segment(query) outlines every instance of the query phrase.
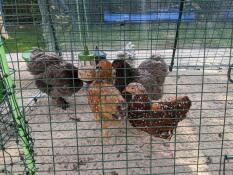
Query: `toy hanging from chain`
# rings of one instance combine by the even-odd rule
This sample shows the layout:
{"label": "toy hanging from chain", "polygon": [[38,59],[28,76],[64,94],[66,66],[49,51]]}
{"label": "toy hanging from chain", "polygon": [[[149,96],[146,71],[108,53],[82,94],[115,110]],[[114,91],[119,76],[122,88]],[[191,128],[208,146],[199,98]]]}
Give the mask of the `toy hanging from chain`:
{"label": "toy hanging from chain", "polygon": [[86,34],[87,30],[86,26],[87,24],[86,11],[85,5],[83,0],[82,0],[82,4],[83,16],[81,21],[80,16],[80,11],[79,6],[77,7],[78,11],[78,15],[80,23],[82,22],[83,24],[83,29],[79,23],[80,34],[81,33],[80,39],[81,39],[83,43],[84,51],[80,53],[79,52],[78,58],[79,56],[79,75],[80,79],[84,81],[84,82],[88,82],[92,81],[92,77],[96,77],[92,74],[95,74],[95,67],[96,69],[95,59],[94,55],[90,53],[86,43]]}
{"label": "toy hanging from chain", "polygon": [[[100,59],[106,59],[106,55],[104,52],[100,51],[99,50],[97,46],[94,52],[90,53],[86,42],[87,37],[88,25],[86,14],[86,10],[85,6],[84,1],[82,1],[82,5],[83,15],[82,19],[83,25],[83,31],[82,28],[79,24],[79,28],[83,35],[84,36],[80,36],[80,40],[81,39],[83,43],[84,51],[80,53],[79,52],[78,58],[79,56],[79,78],[88,84],[88,82],[91,82],[95,76],[95,73],[96,65]],[[80,15],[80,10],[78,6],[78,16],[81,24]]]}
{"label": "toy hanging from chain", "polygon": [[89,51],[87,46],[85,44],[84,49],[85,50],[78,55],[79,57],[79,78],[83,80],[84,82],[88,82],[93,80],[92,78],[96,76],[94,76],[95,72],[96,65],[95,62],[95,57],[93,53],[92,55]]}

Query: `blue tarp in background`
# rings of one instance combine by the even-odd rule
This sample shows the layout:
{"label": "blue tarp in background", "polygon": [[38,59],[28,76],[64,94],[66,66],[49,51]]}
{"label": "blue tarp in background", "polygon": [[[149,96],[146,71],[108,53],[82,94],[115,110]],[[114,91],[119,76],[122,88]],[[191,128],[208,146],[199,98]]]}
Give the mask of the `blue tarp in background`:
{"label": "blue tarp in background", "polygon": [[227,19],[233,19],[233,9],[230,11],[228,11],[224,13],[224,18]]}
{"label": "blue tarp in background", "polygon": [[[134,22],[141,21],[167,21],[178,20],[179,12],[178,8],[173,10],[162,10],[158,12],[137,13],[112,13],[108,11],[105,11],[104,14],[104,21],[107,22],[115,22],[130,21]],[[190,10],[188,11],[184,11],[182,16],[182,20],[185,21],[190,21],[195,19],[195,13]]]}

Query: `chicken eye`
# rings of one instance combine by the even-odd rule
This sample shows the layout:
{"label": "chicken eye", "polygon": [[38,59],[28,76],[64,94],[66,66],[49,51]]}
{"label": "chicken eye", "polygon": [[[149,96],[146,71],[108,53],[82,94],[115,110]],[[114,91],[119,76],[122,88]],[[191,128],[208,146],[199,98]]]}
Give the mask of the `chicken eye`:
{"label": "chicken eye", "polygon": [[98,66],[96,66],[97,71],[98,70],[102,70],[102,67]]}

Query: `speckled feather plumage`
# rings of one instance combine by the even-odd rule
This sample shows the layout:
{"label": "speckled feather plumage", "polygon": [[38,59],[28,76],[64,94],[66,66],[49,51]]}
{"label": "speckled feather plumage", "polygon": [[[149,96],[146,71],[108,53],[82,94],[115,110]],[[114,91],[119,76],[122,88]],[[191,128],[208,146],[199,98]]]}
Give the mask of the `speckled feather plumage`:
{"label": "speckled feather plumage", "polygon": [[173,131],[177,126],[179,122],[186,118],[186,116],[191,106],[191,101],[187,96],[174,98],[165,98],[161,100],[152,102],[146,94],[141,94],[139,95],[135,95],[129,105],[128,111],[129,109],[128,117],[131,124],[135,127],[156,137],[167,139],[171,139],[172,135],[173,135]]}
{"label": "speckled feather plumage", "polygon": [[95,117],[97,121],[101,121],[102,119],[102,128],[107,128],[112,125],[118,125],[122,120],[125,116],[125,111],[126,113],[127,107],[125,101],[120,92],[117,88],[115,88],[112,82],[112,74],[111,63],[106,60],[101,60],[97,66],[102,68],[98,70],[97,70],[95,75],[97,76],[95,80],[88,86],[87,91],[88,104],[90,105],[91,110],[95,116]]}
{"label": "speckled feather plumage", "polygon": [[96,80],[90,84],[87,90],[88,98],[88,102],[92,111],[94,114],[96,118],[96,120],[100,120],[101,118],[107,120],[114,120],[112,114],[121,112],[118,106],[120,106],[124,104],[124,99],[121,95],[119,91],[114,87],[113,86],[110,82],[106,81],[100,81]]}

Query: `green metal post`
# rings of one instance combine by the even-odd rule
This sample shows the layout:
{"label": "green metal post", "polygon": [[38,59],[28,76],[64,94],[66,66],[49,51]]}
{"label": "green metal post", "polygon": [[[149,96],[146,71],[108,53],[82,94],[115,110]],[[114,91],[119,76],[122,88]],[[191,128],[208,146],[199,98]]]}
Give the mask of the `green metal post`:
{"label": "green metal post", "polygon": [[223,171],[223,175],[225,175],[226,167],[226,160],[230,160],[231,159],[232,160],[233,159],[233,155],[225,155],[224,158],[224,162]]}
{"label": "green metal post", "polygon": [[173,49],[172,58],[171,63],[169,67],[169,71],[172,72],[173,67],[174,63],[175,55],[177,47],[178,40],[179,38],[179,34],[180,26],[182,18],[183,13],[183,9],[185,1],[186,0],[180,0],[179,10],[179,14],[177,24],[175,38]]}
{"label": "green metal post", "polygon": [[0,74],[0,105],[2,101],[4,96],[4,87],[3,80],[1,76]]}
{"label": "green metal post", "polygon": [[30,143],[26,129],[26,125],[24,119],[17,102],[14,87],[13,81],[10,75],[10,71],[7,63],[5,51],[3,46],[3,42],[0,37],[0,63],[2,71],[4,87],[7,88],[7,93],[9,97],[9,103],[11,106],[12,114],[14,118],[15,124],[16,122],[18,136],[21,143],[25,161],[27,173],[29,175],[34,175],[35,173],[35,163],[31,148],[30,147]]}

